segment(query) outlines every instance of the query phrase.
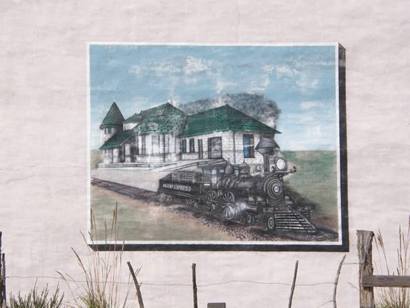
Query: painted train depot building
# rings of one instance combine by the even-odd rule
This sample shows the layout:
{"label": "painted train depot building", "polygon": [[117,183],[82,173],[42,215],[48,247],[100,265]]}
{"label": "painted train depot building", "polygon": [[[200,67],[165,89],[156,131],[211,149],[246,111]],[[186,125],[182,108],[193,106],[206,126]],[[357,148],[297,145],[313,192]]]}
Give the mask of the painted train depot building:
{"label": "painted train depot building", "polygon": [[213,159],[225,159],[234,164],[245,162],[251,165],[263,163],[263,156],[254,149],[261,136],[268,136],[273,138],[278,131],[228,105],[225,105],[194,114],[188,115],[170,103],[166,103],[137,113],[125,120],[116,103],[113,103],[100,126],[102,141],[101,151],[103,155],[103,162],[98,167],[151,167],[168,165],[180,161],[187,161]]}

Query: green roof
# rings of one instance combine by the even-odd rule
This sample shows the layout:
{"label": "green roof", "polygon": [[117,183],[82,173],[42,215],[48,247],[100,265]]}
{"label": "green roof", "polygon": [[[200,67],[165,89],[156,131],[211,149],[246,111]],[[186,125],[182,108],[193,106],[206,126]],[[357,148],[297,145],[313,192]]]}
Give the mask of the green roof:
{"label": "green roof", "polygon": [[136,113],[126,119],[123,123],[139,123],[141,120],[141,115]]}
{"label": "green roof", "polygon": [[266,134],[272,134],[279,133],[274,128],[270,127],[238,110],[228,105],[223,106],[201,112],[187,117],[185,128],[182,134],[182,137],[186,137],[206,134],[218,131],[233,131],[256,132]]}
{"label": "green roof", "polygon": [[111,106],[109,110],[103,120],[101,124],[101,127],[115,125],[122,125],[124,118],[119,108],[115,102],[111,105]]}
{"label": "green roof", "polygon": [[114,135],[103,144],[100,148],[100,150],[110,149],[119,147],[126,141],[131,138],[134,134],[132,130],[126,130],[117,133]]}
{"label": "green roof", "polygon": [[185,122],[185,113],[180,110],[172,105],[168,103],[159,106],[148,109],[143,111],[139,114],[141,118],[140,123],[134,130],[140,134],[155,133],[175,133],[179,134],[182,130],[183,126]]}

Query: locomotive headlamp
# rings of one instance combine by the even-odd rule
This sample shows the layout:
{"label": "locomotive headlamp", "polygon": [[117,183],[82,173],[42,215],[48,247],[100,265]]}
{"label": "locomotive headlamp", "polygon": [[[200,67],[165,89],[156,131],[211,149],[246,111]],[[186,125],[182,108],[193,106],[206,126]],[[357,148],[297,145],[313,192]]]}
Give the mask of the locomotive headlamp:
{"label": "locomotive headlamp", "polygon": [[277,169],[282,171],[286,169],[287,168],[287,164],[285,160],[281,158],[277,158],[275,162],[275,165]]}

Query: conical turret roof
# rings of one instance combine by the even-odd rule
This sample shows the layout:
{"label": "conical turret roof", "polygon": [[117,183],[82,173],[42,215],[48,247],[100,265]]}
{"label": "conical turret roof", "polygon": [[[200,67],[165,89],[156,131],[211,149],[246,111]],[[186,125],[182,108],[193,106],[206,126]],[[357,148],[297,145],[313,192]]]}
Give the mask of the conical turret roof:
{"label": "conical turret roof", "polygon": [[103,120],[101,124],[101,128],[102,126],[115,125],[120,125],[123,123],[124,119],[124,118],[119,108],[115,102],[114,101],[110,108]]}

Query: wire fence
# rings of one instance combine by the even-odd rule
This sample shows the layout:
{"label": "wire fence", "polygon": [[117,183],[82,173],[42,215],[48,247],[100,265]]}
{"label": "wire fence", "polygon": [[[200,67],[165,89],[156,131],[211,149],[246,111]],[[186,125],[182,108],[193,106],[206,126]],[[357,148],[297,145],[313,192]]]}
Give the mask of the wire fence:
{"label": "wire fence", "polygon": [[[247,280],[234,279],[230,280],[227,280],[197,284],[198,289],[203,289],[228,285],[238,284],[255,285],[280,286],[290,287],[293,284],[289,282],[279,281],[248,280]],[[32,280],[36,281],[44,279],[45,280],[55,280],[78,284],[86,284],[87,280],[79,280],[72,278],[48,275],[7,275],[5,279],[15,279]],[[167,281],[151,281],[147,280],[140,283],[141,286],[158,287],[171,287],[192,288],[192,283],[186,283]],[[321,281],[317,282],[296,283],[296,287],[310,287],[333,286],[338,283],[334,281]],[[106,283],[130,286],[134,285],[132,281],[116,281],[112,280],[110,281],[99,282],[102,283]],[[322,308],[335,303],[334,299],[330,299],[325,301],[314,308]],[[360,264],[359,262],[345,262],[343,266],[356,266]],[[358,291],[358,286],[350,281],[345,283]]]}
{"label": "wire fence", "polygon": [[[233,284],[244,284],[267,285],[274,285],[291,286],[291,283],[288,282],[272,281],[244,280],[224,280],[226,281],[221,281],[209,283],[197,283],[198,288],[203,288],[210,287]],[[67,281],[75,283],[88,283],[84,280],[78,280],[71,278],[63,278],[59,276],[43,275],[7,275],[5,279],[29,279],[34,280],[45,279],[60,280]],[[185,287],[192,287],[192,283],[167,282],[163,281],[143,281],[140,285],[155,286]],[[336,283],[333,281],[325,281],[323,282],[297,283],[296,286],[301,287],[308,287],[328,285],[333,285]],[[99,283],[112,283],[128,285],[133,284],[131,281],[105,281]],[[359,265],[359,262],[346,262],[342,265]],[[354,287],[356,286],[349,282],[347,283]]]}
{"label": "wire fence", "polygon": [[[197,284],[198,289],[225,285],[236,284],[242,284],[265,285],[278,285],[290,287],[292,283],[280,282],[252,281],[251,280],[231,280],[225,281],[203,284]],[[40,279],[50,279],[62,281],[66,282],[79,283],[88,283],[84,280],[65,279],[55,276],[25,276],[11,275],[5,277],[8,279],[30,279],[36,281]],[[155,282],[147,281],[141,283],[141,287],[145,286],[158,287],[179,287],[192,288],[192,284],[185,283],[165,282]],[[315,283],[297,283],[296,286],[299,287],[305,287],[326,286],[334,285],[334,282],[319,282]],[[327,300],[314,308],[321,308],[329,305],[334,303],[333,299],[331,300]],[[131,287],[133,284],[133,282],[117,281],[111,281],[110,283],[114,283],[124,285]],[[348,281],[348,285],[353,286],[353,284]],[[356,286],[353,287],[358,288]]]}
{"label": "wire fence", "polygon": [[[233,284],[244,284],[267,285],[274,285],[291,286],[291,283],[282,282],[266,281],[240,280],[226,280],[228,281],[223,281],[211,283],[197,284],[198,288],[204,288],[218,286]],[[14,275],[10,275],[5,277],[8,279],[29,279],[34,280],[45,279],[49,279],[67,281],[75,283],[88,283],[84,280],[78,280],[67,278],[63,278],[56,276],[28,276]],[[160,286],[183,287],[192,287],[191,283],[164,282],[157,281],[143,281],[140,285],[155,286]],[[335,282],[318,282],[314,283],[298,283],[297,286],[302,287],[307,287],[327,285],[333,285]],[[133,284],[132,282],[118,281],[105,281],[99,283],[111,283],[129,285]]]}

